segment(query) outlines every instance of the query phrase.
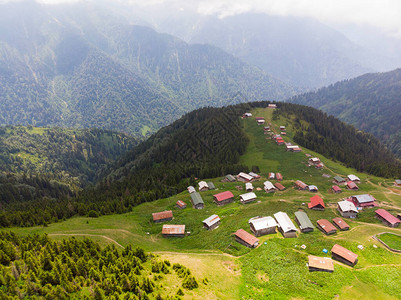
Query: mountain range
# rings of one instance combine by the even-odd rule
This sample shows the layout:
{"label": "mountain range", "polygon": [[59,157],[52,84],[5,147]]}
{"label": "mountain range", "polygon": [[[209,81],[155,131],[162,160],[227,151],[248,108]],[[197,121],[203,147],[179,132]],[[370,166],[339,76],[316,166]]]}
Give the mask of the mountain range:
{"label": "mountain range", "polygon": [[116,130],[142,136],[171,122],[186,112],[201,106],[217,106],[244,101],[262,99],[284,99],[295,94],[295,89],[259,69],[213,46],[207,45],[189,44],[168,34],[161,34],[148,27],[130,25],[125,19],[86,3],[63,6],[45,6],[30,0],[0,5],[0,125],[17,124],[41,126],[96,127]]}

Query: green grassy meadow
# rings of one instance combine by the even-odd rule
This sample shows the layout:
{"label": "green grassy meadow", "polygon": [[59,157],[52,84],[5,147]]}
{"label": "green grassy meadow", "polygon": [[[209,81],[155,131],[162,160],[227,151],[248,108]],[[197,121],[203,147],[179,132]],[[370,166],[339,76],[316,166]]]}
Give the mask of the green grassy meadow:
{"label": "green grassy meadow", "polygon": [[[389,232],[401,234],[401,229],[387,227],[374,217],[374,209],[363,210],[355,220],[346,220],[352,229],[327,236],[318,230],[306,234],[300,233],[296,239],[284,239],[280,233],[260,237],[260,247],[251,250],[234,241],[233,233],[241,227],[249,232],[248,219],[257,216],[270,216],[279,211],[285,211],[294,220],[294,212],[300,209],[305,210],[313,223],[322,218],[330,219],[339,216],[335,204],[343,198],[356,194],[370,193],[376,198],[381,206],[393,213],[401,212],[401,189],[390,188],[390,180],[359,173],[340,164],[306,149],[299,153],[286,152],[284,146],[279,146],[263,132],[263,126],[257,126],[254,117],[240,121],[250,141],[247,151],[241,158],[239,162],[250,167],[258,165],[262,176],[260,181],[252,183],[255,188],[262,187],[268,172],[281,172],[284,178],[282,184],[286,187],[285,191],[267,194],[263,191],[256,191],[257,201],[244,205],[238,203],[239,195],[246,192],[237,190],[236,186],[244,187],[244,183],[238,182],[231,183],[221,182],[222,178],[203,179],[215,183],[217,190],[201,192],[205,205],[203,210],[192,209],[187,191],[172,197],[138,205],[128,214],[103,216],[98,218],[78,217],[44,227],[14,228],[10,229],[19,234],[45,233],[55,239],[62,239],[69,235],[78,238],[90,237],[103,245],[113,243],[120,247],[130,244],[141,247],[173,262],[179,262],[190,268],[198,279],[208,278],[209,283],[185,295],[184,299],[362,299],[401,299],[401,254],[391,252],[371,237],[375,234]],[[359,262],[353,269],[336,261],[334,273],[309,272],[306,264],[308,255],[329,256],[331,247],[337,243],[359,254]],[[171,209],[175,218],[168,224],[185,224],[189,235],[184,238],[162,238],[161,233],[162,224],[154,224],[151,220],[151,213]],[[292,185],[296,179],[319,186],[319,194],[326,203],[326,211],[312,211],[307,209],[307,204],[314,193],[295,190]],[[345,177],[349,174],[354,174],[361,178],[360,190],[356,192],[343,189],[343,194],[331,193],[332,179],[336,174]],[[263,116],[277,134],[280,124],[287,127],[286,141],[290,141],[293,134],[291,120],[283,119],[272,122],[272,110],[258,109],[252,112],[254,116]],[[227,190],[234,192],[236,201],[220,208],[213,201],[213,194]],[[202,228],[202,221],[213,214],[219,214],[222,224],[212,232]],[[306,153],[319,157],[326,167],[322,171],[308,166]],[[182,210],[175,207],[176,200],[184,200],[189,206]],[[166,289],[175,289],[174,284],[166,280]],[[329,249],[329,254],[322,253],[323,249]],[[330,178],[322,177],[328,173]]]}

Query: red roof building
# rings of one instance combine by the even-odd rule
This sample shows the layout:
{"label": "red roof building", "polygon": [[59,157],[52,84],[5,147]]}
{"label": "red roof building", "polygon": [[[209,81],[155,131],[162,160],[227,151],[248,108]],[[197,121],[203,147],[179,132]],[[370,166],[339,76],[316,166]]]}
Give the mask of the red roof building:
{"label": "red roof building", "polygon": [[312,202],[308,203],[308,208],[310,209],[319,210],[323,210],[325,209],[325,205],[323,200],[320,196],[316,195],[312,197],[311,196],[310,201]]}
{"label": "red roof building", "polygon": [[258,239],[243,229],[239,229],[234,233],[236,241],[250,248],[255,247],[258,245],[259,241],[259,239]]}
{"label": "red roof building", "polygon": [[276,180],[281,181],[283,180],[283,177],[281,173],[276,173],[275,177],[276,175]]}
{"label": "red roof building", "polygon": [[335,244],[331,250],[332,252],[332,258],[348,265],[353,266],[358,262],[358,255],[347,249],[337,244]]}
{"label": "red roof building", "polygon": [[401,220],[397,218],[391,214],[387,211],[383,209],[379,209],[375,211],[377,218],[381,220],[382,222],[391,227],[398,227],[401,222]]}
{"label": "red roof building", "polygon": [[176,207],[181,208],[179,209],[183,209],[187,207],[186,203],[184,201],[180,200],[179,199],[176,203]]}
{"label": "red roof building", "polygon": [[327,235],[328,235],[336,233],[337,230],[334,225],[327,220],[326,219],[322,219],[317,221],[318,228],[322,231]]}
{"label": "red roof building", "polygon": [[347,188],[353,190],[359,190],[359,189],[356,183],[352,181],[348,181],[347,184]]}
{"label": "red roof building", "polygon": [[280,137],[276,139],[276,143],[279,145],[285,144],[284,143],[284,142],[283,138]]}
{"label": "red roof building", "polygon": [[332,186],[332,191],[335,193],[341,193],[342,191],[340,187],[336,185]]}
{"label": "red roof building", "polygon": [[281,183],[277,182],[273,185],[280,191],[285,190],[285,188]]}
{"label": "red roof building", "polygon": [[234,196],[232,192],[230,191],[227,191],[213,195],[214,201],[215,203],[219,205],[223,205],[231,202],[234,200]]}
{"label": "red roof building", "polygon": [[300,190],[306,190],[308,187],[308,185],[307,185],[303,182],[299,180],[298,179],[295,183],[295,186]]}
{"label": "red roof building", "polygon": [[341,218],[337,217],[332,220],[334,224],[335,225],[342,231],[349,230],[350,228],[350,226]]}
{"label": "red roof building", "polygon": [[165,211],[154,213],[152,213],[152,217],[154,222],[157,223],[172,220],[173,216],[173,214],[171,210],[167,211]]}

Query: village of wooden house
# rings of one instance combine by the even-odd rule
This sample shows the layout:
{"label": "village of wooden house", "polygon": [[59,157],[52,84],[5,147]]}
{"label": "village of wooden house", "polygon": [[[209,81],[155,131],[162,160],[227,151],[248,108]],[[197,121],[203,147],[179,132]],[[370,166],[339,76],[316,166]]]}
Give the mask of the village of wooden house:
{"label": "village of wooden house", "polygon": [[[391,206],[389,200],[375,190],[367,179],[367,176],[345,168],[339,168],[327,159],[297,145],[292,140],[291,127],[276,124],[269,118],[262,114],[251,112],[242,116],[244,122],[261,134],[259,142],[275,154],[264,153],[264,160],[249,158],[249,168],[217,178],[202,178],[188,186],[186,192],[178,194],[173,207],[169,206],[152,213],[154,226],[160,226],[161,234],[174,246],[181,240],[195,243],[194,239],[202,241],[214,240],[214,243],[223,243],[222,252],[247,254],[266,247],[277,239],[292,241],[285,244],[304,254],[304,261],[292,261],[310,272],[328,272],[331,277],[336,273],[336,269],[345,266],[357,270],[360,264],[365,267],[367,258],[364,254],[367,248],[377,251],[386,247],[379,242],[372,247],[367,244],[375,240],[371,237],[359,239],[358,232],[371,224],[377,233],[389,231],[393,233],[401,223],[401,209]],[[290,162],[286,168],[284,162],[269,164],[270,159],[279,155]],[[395,180],[387,184],[396,188],[401,182]],[[386,250],[381,256],[391,250]]]}

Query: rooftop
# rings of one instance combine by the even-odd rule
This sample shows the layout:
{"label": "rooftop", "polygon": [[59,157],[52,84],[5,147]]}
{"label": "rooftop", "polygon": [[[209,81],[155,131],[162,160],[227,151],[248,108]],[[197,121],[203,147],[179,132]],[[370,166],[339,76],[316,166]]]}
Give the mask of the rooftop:
{"label": "rooftop", "polygon": [[220,221],[220,217],[218,215],[214,214],[207,218],[208,219],[203,220],[203,224],[204,222],[207,226],[211,226],[216,223]]}
{"label": "rooftop", "polygon": [[332,252],[333,253],[345,259],[351,263],[353,264],[356,263],[358,256],[358,255],[347,249],[337,244],[335,244],[331,250]]}
{"label": "rooftop", "polygon": [[175,225],[165,224],[167,225],[163,225],[162,232],[162,234],[185,234],[185,225]]}
{"label": "rooftop", "polygon": [[224,192],[223,192],[213,195],[216,199],[218,202],[226,200],[232,198],[234,198],[234,196],[232,192],[230,191],[226,191]]}
{"label": "rooftop", "polygon": [[332,259],[327,257],[320,257],[309,255],[308,258],[308,266],[311,268],[326,270],[330,271],[334,271],[334,267]]}
{"label": "rooftop", "polygon": [[375,213],[384,219],[389,223],[393,225],[399,223],[401,223],[401,220],[391,214],[387,211],[383,209],[379,209],[375,211]]}
{"label": "rooftop", "polygon": [[174,217],[173,216],[173,214],[171,210],[167,210],[169,211],[164,211],[160,212],[152,213],[153,220],[155,221],[165,219]]}
{"label": "rooftop", "polygon": [[259,242],[259,239],[258,239],[249,233],[247,232],[243,229],[238,229],[234,234],[239,238],[246,242],[246,243],[250,245],[254,245],[254,244]]}
{"label": "rooftop", "polygon": [[265,217],[254,218],[249,221],[250,224],[253,224],[253,227],[256,229],[254,230],[259,230],[267,228],[275,227],[278,225],[276,221],[273,217],[269,216]]}

